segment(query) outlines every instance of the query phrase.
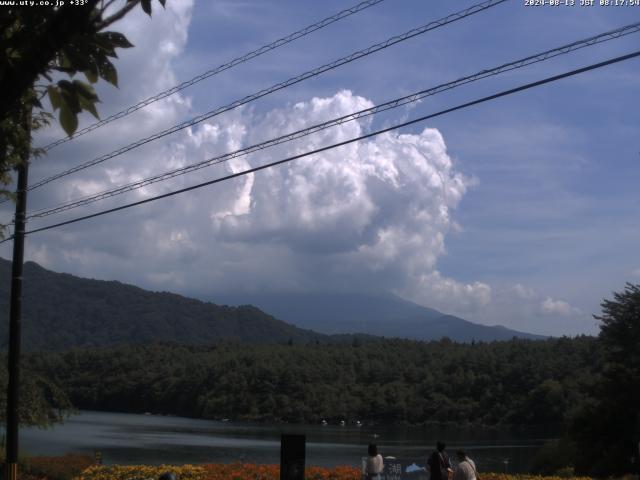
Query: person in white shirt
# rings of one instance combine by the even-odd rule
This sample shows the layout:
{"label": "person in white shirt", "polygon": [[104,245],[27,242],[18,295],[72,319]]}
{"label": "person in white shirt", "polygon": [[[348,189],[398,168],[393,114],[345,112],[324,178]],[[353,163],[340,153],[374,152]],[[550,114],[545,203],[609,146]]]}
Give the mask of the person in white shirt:
{"label": "person in white shirt", "polygon": [[380,480],[384,467],[383,458],[378,452],[377,445],[373,444],[369,444],[368,449],[368,455],[365,466],[365,470],[364,472],[366,480]]}
{"label": "person in white shirt", "polygon": [[463,450],[458,450],[457,453],[458,461],[458,465],[455,470],[453,480],[479,480],[475,464],[466,454]]}

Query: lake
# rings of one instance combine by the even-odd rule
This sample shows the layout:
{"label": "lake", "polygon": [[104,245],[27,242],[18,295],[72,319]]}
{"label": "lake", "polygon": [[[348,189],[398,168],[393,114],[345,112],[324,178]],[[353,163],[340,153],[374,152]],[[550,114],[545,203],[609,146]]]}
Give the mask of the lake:
{"label": "lake", "polygon": [[359,466],[369,443],[377,443],[381,454],[424,461],[425,456],[433,450],[436,440],[443,439],[448,445],[449,453],[453,458],[456,448],[464,448],[477,463],[479,471],[491,471],[528,472],[537,449],[548,439],[543,436],[521,435],[499,430],[413,427],[314,425],[269,425],[214,421],[164,416],[83,411],[67,419],[64,424],[48,430],[21,428],[20,445],[21,451],[33,455],[59,455],[67,453],[84,453],[93,455],[96,450],[102,452],[104,464],[139,464],[228,463],[240,461],[255,463],[279,463],[280,434],[285,433],[299,433],[307,435],[307,465],[327,466],[346,465]]}

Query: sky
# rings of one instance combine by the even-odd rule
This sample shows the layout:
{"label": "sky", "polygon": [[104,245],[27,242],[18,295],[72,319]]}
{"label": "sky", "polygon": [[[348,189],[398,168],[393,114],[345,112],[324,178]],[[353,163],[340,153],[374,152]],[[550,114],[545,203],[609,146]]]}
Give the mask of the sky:
{"label": "sky", "polygon": [[[156,291],[171,291],[210,301],[226,293],[295,293],[300,292],[389,293],[479,323],[550,335],[596,334],[600,301],[623,289],[625,282],[640,282],[639,227],[640,142],[639,113],[640,60],[634,59],[459,111],[241,177],[112,214],[27,236],[25,257],[47,268],[90,278],[121,281]],[[640,21],[640,6],[622,5],[527,5],[524,0],[512,0],[426,33],[284,89],[35,190],[29,193],[28,211],[53,206],[203,160],[577,40]],[[356,1],[168,0],[164,11],[155,1],[152,19],[138,9],[110,29],[124,33],[136,47],[118,52],[119,89],[101,81],[97,86],[102,118],[351,6]],[[211,78],[54,149],[31,164],[31,183],[89,160],[382,41],[474,5],[466,1],[387,0]],[[397,109],[362,119],[84,207],[28,222],[30,230],[181,188],[366,134],[516,86],[635,51],[640,34],[634,34],[460,87]],[[35,144],[44,145],[65,135],[58,125],[37,133]],[[0,206],[0,222],[11,221],[11,207]],[[0,245],[1,257],[11,257],[11,242]],[[93,122],[89,115],[82,115],[80,128]]]}

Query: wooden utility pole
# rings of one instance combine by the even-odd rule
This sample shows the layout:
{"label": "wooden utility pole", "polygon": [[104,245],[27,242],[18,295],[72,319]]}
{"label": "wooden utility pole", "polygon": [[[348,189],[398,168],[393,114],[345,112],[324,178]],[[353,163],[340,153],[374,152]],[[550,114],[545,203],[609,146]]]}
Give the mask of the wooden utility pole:
{"label": "wooden utility pole", "polygon": [[[17,180],[15,220],[13,240],[13,250],[10,309],[8,371],[7,405],[6,420],[6,480],[17,480],[17,474],[19,441],[18,443],[19,425],[19,378],[20,356],[22,296],[22,284],[24,249],[25,218],[28,180],[29,149],[27,148],[21,163],[16,169],[18,176]],[[30,130],[31,114],[30,109],[26,116],[24,126],[30,143]]]}

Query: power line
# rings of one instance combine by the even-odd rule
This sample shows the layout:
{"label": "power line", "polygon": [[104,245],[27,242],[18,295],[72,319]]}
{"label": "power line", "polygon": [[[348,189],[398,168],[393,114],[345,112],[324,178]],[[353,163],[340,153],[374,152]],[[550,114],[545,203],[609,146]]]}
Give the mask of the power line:
{"label": "power line", "polygon": [[488,9],[508,0],[487,0],[480,3],[420,27],[390,38],[384,41],[302,74],[221,107],[198,116],[114,151],[39,181],[28,188],[32,190],[63,177],[103,162],[158,139],[186,128],[260,98],[267,95],[346,64],[414,37]]}
{"label": "power line", "polygon": [[537,63],[583,48],[607,41],[640,31],[640,22],[629,25],[536,54],[489,69],[484,69],[477,73],[443,84],[383,103],[379,105],[343,116],[240,149],[193,164],[156,175],[118,187],[83,197],[73,201],[56,206],[28,212],[27,219],[43,217],[89,204],[166,180],[261,150],[307,136],[316,132],[354,120],[399,107],[465,84]]}
{"label": "power line", "polygon": [[61,138],[45,146],[44,150],[48,151],[60,145],[128,115],[153,103],[176,93],[217,74],[285,45],[347,17],[378,4],[386,0],[367,0],[347,9],[341,11],[316,23],[288,35],[273,42],[234,59],[213,69],[207,71],[187,81],[181,83],[142,101],[76,132],[73,136]]}
{"label": "power line", "polygon": [[[242,176],[285,163],[369,138],[436,117],[526,90],[599,68],[631,59],[640,56],[640,50],[632,53],[614,58],[598,63],[526,84],[469,102],[399,124],[344,141],[310,151],[239,172],[178,190],[117,207],[28,231],[24,234],[31,234],[48,230],[108,214],[176,195]],[[11,236],[0,243],[10,240]]]}

